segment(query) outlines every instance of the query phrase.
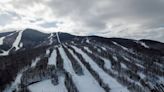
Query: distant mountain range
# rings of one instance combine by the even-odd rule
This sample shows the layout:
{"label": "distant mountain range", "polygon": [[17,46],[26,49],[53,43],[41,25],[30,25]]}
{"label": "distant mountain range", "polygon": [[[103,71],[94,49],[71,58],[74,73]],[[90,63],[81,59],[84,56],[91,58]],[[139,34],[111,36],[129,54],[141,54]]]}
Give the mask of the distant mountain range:
{"label": "distant mountain range", "polygon": [[26,30],[8,32],[0,33],[0,92],[164,92],[164,43],[146,39],[138,40],[118,38],[107,38],[96,36],[77,36],[66,33],[59,32],[55,33],[43,33],[39,31],[32,29],[24,29]]}

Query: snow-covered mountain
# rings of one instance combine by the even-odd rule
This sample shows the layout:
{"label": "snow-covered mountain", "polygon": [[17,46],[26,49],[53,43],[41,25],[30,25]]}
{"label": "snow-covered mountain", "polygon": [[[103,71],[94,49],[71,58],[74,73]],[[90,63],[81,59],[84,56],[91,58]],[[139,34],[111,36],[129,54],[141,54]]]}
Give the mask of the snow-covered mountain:
{"label": "snow-covered mountain", "polygon": [[164,43],[159,42],[145,39],[141,40],[137,40],[118,38],[106,38],[95,36],[75,36],[67,33],[63,33],[59,32],[46,34],[36,30],[31,29],[27,29],[22,31],[17,31],[2,33],[0,33],[0,92],[164,92]]}

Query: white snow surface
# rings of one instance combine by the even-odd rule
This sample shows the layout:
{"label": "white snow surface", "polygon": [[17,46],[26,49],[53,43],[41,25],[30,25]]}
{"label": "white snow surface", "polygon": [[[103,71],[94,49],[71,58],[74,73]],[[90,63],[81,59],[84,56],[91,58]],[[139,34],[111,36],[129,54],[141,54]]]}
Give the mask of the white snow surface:
{"label": "white snow surface", "polygon": [[18,35],[14,42],[12,47],[15,47],[17,51],[19,49],[19,45],[22,35],[23,31],[19,31]]}
{"label": "white snow surface", "polygon": [[114,44],[124,49],[124,50],[128,50],[126,47],[122,46],[119,44],[113,41],[112,40],[113,44]]}
{"label": "white snow surface", "polygon": [[87,38],[86,42],[89,43],[90,43],[89,39]]}
{"label": "white snow surface", "polygon": [[67,92],[67,90],[64,83],[64,77],[60,76],[59,79],[59,84],[58,85],[54,85],[52,84],[50,78],[49,80],[45,80],[32,85],[31,85],[28,87],[31,92]]}
{"label": "white snow surface", "polygon": [[95,70],[103,81],[104,83],[109,84],[107,85],[111,88],[110,92],[129,92],[126,87],[123,86],[119,83],[113,78],[103,71],[90,57],[80,49],[76,48],[78,47],[72,46],[77,52],[81,54],[86,61],[90,64],[92,69]]}
{"label": "white snow surface", "polygon": [[54,35],[52,32],[48,38],[50,39],[50,43],[48,44],[52,44],[53,43],[53,39]]}
{"label": "white snow surface", "polygon": [[46,51],[46,55],[49,55],[50,54],[50,50],[48,48]]}
{"label": "white snow surface", "polygon": [[91,53],[93,52],[87,47],[84,47],[84,49]]}
{"label": "white snow surface", "polygon": [[107,51],[107,49],[106,48],[102,46],[101,48],[105,51]]}
{"label": "white snow surface", "polygon": [[48,61],[48,65],[55,65],[56,67],[56,56],[57,58],[56,50],[54,49]]}
{"label": "white snow surface", "polygon": [[60,44],[61,42],[57,31],[56,33],[57,39]]}
{"label": "white snow surface", "polygon": [[0,40],[0,45],[3,45],[3,41],[5,37],[1,37]]}
{"label": "white snow surface", "polygon": [[143,42],[140,42],[140,44],[146,48],[148,48],[150,47]]}
{"label": "white snow surface", "polygon": [[9,54],[10,49],[7,51],[2,50],[3,52],[4,53],[0,53],[0,56],[5,56]]}
{"label": "white snow surface", "polygon": [[118,58],[114,55],[112,56],[114,60],[118,61]]}
{"label": "white snow surface", "polygon": [[64,64],[64,69],[70,73],[70,74],[74,74],[75,73],[72,67],[71,61],[69,60],[65,52],[64,51],[63,47],[61,45],[59,48],[59,52],[62,58],[63,58]]}
{"label": "white snow surface", "polygon": [[101,59],[103,59],[105,64],[104,65],[105,68],[107,69],[111,69],[112,68],[111,61],[105,58],[101,57]]}
{"label": "white snow surface", "polygon": [[36,58],[36,59],[32,61],[31,67],[35,67],[37,63],[40,59],[41,58]]}
{"label": "white snow surface", "polygon": [[19,46],[21,49],[23,47],[23,43],[21,42]]}
{"label": "white snow surface", "polygon": [[71,62],[66,55],[62,47],[60,47],[59,50],[61,55],[64,60],[64,66],[65,70],[71,74],[72,76],[73,82],[74,82],[76,86],[79,91],[80,92],[104,92],[104,91],[99,85],[89,72],[85,67],[84,69],[84,67],[80,62],[76,56],[72,53],[74,52],[71,52],[71,53],[76,60],[78,60],[78,61],[82,67],[84,74],[84,75],[79,76],[75,74],[75,73],[72,66]]}
{"label": "white snow surface", "polygon": [[14,89],[18,89],[18,86],[21,82],[22,73],[19,73],[16,78],[14,82],[12,83],[10,87],[4,90],[3,92],[13,92]]}
{"label": "white snow surface", "polygon": [[123,63],[121,63],[121,67],[125,69],[127,69],[127,66]]}
{"label": "white snow surface", "polygon": [[18,89],[18,87],[21,82],[22,73],[28,69],[27,67],[25,68],[18,73],[15,79],[11,84],[11,85],[6,88],[3,92],[14,92],[12,91],[16,89],[17,91]]}

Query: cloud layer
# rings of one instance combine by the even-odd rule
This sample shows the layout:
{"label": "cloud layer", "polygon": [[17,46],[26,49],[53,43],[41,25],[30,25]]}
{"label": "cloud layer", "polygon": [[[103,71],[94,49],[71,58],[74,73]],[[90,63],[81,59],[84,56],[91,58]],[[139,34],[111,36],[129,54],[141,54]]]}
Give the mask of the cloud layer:
{"label": "cloud layer", "polygon": [[98,35],[108,37],[122,37],[138,39],[151,39],[160,41],[164,42],[164,0],[6,0],[5,2],[0,1],[0,26],[1,30],[23,29],[28,27],[50,32],[54,31],[58,31],[67,32],[80,35]]}

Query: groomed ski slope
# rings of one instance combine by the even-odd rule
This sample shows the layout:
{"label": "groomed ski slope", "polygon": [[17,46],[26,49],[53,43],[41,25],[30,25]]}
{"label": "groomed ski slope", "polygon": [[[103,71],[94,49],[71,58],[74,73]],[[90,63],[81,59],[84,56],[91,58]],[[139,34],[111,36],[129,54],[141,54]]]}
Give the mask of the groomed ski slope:
{"label": "groomed ski slope", "polygon": [[31,92],[67,92],[67,90],[64,83],[64,77],[59,77],[59,84],[55,86],[51,83],[51,80],[45,80],[32,85],[31,85],[28,87]]}
{"label": "groomed ski slope", "polygon": [[23,31],[19,31],[18,35],[13,44],[13,47],[17,48],[15,49],[18,50],[19,49],[19,45],[22,35]]}
{"label": "groomed ski slope", "polygon": [[0,40],[0,45],[3,45],[3,41],[5,37],[1,37]]}
{"label": "groomed ski slope", "polygon": [[50,57],[49,56],[48,65],[55,65],[56,67],[56,56],[57,58],[56,50],[53,50],[53,51]]}
{"label": "groomed ski slope", "polygon": [[[64,44],[64,46],[71,54],[77,61],[80,65],[82,69],[83,73],[83,75],[77,75],[74,71],[72,64],[67,55],[63,47],[63,46],[58,47],[59,51],[59,55],[60,53],[62,60],[63,58],[63,65],[65,70],[71,75],[73,82],[75,85],[75,86],[79,92],[105,92],[105,90],[100,86],[98,82],[93,76],[83,63],[80,60],[72,50],[68,48]],[[99,75],[103,82],[104,83],[108,85],[110,89],[110,92],[129,92],[126,87],[123,86],[119,83],[114,78],[110,76],[104,71],[83,51],[75,46],[71,45],[72,48],[78,53],[82,55],[86,62],[88,62],[92,69]],[[27,87],[32,92],[67,92],[67,89],[64,81],[66,77],[62,76],[58,76],[59,80],[59,84],[55,85],[52,84],[50,79],[47,79],[40,82],[38,82]],[[54,49],[51,54],[48,61],[48,65],[55,65],[56,67],[56,60],[57,54],[56,49]],[[12,88],[17,88],[17,87],[20,82],[21,74],[18,74],[17,78],[11,86],[10,90],[4,92],[11,92],[12,90]],[[111,66],[110,61],[104,58],[102,58],[106,63],[105,62],[105,67],[109,69],[111,69]],[[36,64],[39,60],[39,58],[36,58],[31,65],[31,67],[35,67]],[[90,49],[88,48],[87,48],[88,50]]]}
{"label": "groomed ski slope", "polygon": [[119,83],[113,78],[106,73],[99,67],[98,66],[89,56],[80,49],[74,46],[72,46],[75,50],[83,56],[83,57],[91,66],[99,75],[101,79],[102,79],[104,83],[108,84],[111,89],[110,92],[129,92],[126,87],[123,86]]}
{"label": "groomed ski slope", "polygon": [[[98,84],[94,78],[93,78],[89,72],[89,71],[86,70],[82,64],[79,65],[81,65],[84,72],[84,75],[79,76],[75,74],[74,70],[73,70],[71,62],[66,55],[63,48],[61,46],[59,49],[61,55],[64,60],[64,69],[72,75],[73,83],[74,81],[75,85],[79,91],[80,92],[105,92]],[[74,54],[73,56],[75,56]],[[77,60],[77,57],[76,58]]]}

